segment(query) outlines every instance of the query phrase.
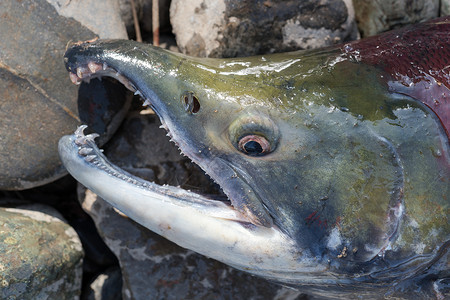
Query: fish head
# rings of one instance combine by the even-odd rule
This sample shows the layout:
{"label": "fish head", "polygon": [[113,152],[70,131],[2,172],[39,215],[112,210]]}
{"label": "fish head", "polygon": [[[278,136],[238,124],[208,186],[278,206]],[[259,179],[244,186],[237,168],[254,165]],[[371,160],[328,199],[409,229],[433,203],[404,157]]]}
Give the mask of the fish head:
{"label": "fish head", "polygon": [[[414,245],[402,244],[398,251],[389,252],[399,240],[405,225],[406,196],[413,198],[424,191],[410,187],[429,175],[447,179],[436,183],[433,190],[427,189],[430,199],[440,199],[442,207],[449,204],[441,196],[448,190],[448,166],[440,160],[448,160],[448,141],[443,130],[427,108],[408,96],[388,92],[380,69],[346,59],[338,47],[321,50],[232,59],[201,59],[189,57],[131,41],[99,41],[72,47],[65,55],[66,65],[74,82],[95,76],[113,76],[141,96],[160,118],[162,125],[181,152],[202,168],[221,188],[228,197],[227,214],[234,217],[214,216],[191,230],[188,219],[179,227],[183,234],[172,234],[161,230],[161,222],[152,225],[148,215],[141,215],[138,199],[123,206],[111,201],[138,222],[184,246],[249,272],[286,283],[345,285],[358,281],[372,282],[375,272],[384,281],[407,274],[412,266],[418,264]],[[70,144],[78,140],[86,144],[83,133],[60,141],[61,156],[72,175],[108,200],[108,193],[103,191],[101,182],[97,184],[79,175],[78,167],[71,167]],[[432,225],[423,235],[430,253],[435,253],[440,237],[424,237],[435,228],[438,236],[449,235],[448,224]],[[411,154],[405,145],[416,150],[434,147],[442,152],[441,158],[428,154]],[[388,250],[394,263],[402,264],[393,275],[389,275],[390,267],[381,262]],[[423,174],[410,176],[414,161],[423,168]],[[205,230],[204,240],[192,235],[194,230]],[[416,140],[404,132],[412,129],[422,138]],[[180,207],[205,205],[190,200]],[[216,238],[206,234],[207,228],[215,228]],[[182,198],[181,191],[161,193]],[[172,229],[177,226],[166,220]],[[413,125],[418,119],[422,126]],[[222,222],[216,228],[213,222]]]}

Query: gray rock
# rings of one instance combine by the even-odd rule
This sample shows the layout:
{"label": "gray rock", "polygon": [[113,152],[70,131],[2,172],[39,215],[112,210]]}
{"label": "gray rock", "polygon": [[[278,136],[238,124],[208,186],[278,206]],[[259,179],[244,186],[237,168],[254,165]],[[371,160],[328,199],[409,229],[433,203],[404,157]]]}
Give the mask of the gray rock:
{"label": "gray rock", "polygon": [[441,0],[440,3],[441,3],[440,10],[440,16],[445,16],[450,15],[450,0]]}
{"label": "gray rock", "polygon": [[[92,192],[79,186],[79,198],[82,206],[92,217],[100,234],[106,243],[119,259],[123,280],[123,290],[122,295],[124,299],[306,299],[300,292],[288,289],[252,276],[180,247],[139,225],[116,210]],[[138,173],[151,180],[161,183],[177,184],[211,193],[219,193],[216,188],[200,170],[180,156],[176,147],[168,141],[164,130],[158,128],[160,124],[156,116],[145,111],[141,113],[134,113],[128,117],[113,139],[105,147],[105,153],[114,162],[119,163],[130,172]]]}
{"label": "gray rock", "polygon": [[195,56],[224,57],[247,56],[251,55],[323,47],[332,44],[357,39],[357,32],[352,2],[348,0],[264,1],[249,0],[241,1],[236,0],[232,1],[195,0],[189,1],[175,0],[171,2],[170,15],[171,21],[178,45],[183,52]]}
{"label": "gray rock", "polygon": [[78,0],[74,1],[60,0],[46,0],[51,4],[52,4],[58,13],[58,14],[67,18],[73,18],[81,24],[82,24],[95,33],[101,38],[119,38],[126,39],[127,37],[125,26],[121,18],[120,11],[119,0],[104,0],[100,1],[96,0]]}
{"label": "gray rock", "polygon": [[[95,123],[96,119],[105,126],[98,132],[111,135],[117,127],[117,118],[118,112],[125,110],[124,99],[110,98],[91,99],[93,94],[89,92],[88,118],[83,120],[80,112],[84,108],[78,100],[77,87],[71,83],[63,62],[63,55],[68,43],[95,38],[96,34],[83,25],[91,25],[86,19],[82,25],[73,18],[64,16],[70,7],[76,6],[81,14],[92,16],[95,12],[95,22],[105,20],[105,26],[109,27],[109,33],[102,33],[102,37],[127,37],[116,33],[124,26],[120,24],[113,25],[111,14],[104,14],[103,9],[93,10],[89,7],[82,10],[80,5],[89,2],[81,1],[52,1],[53,5],[45,0],[18,1],[14,0],[1,0],[0,6],[0,50],[0,189],[17,190],[30,188],[53,181],[66,173],[60,161],[57,150],[57,142],[62,135],[72,133],[81,122]],[[90,90],[103,85],[104,96],[109,94],[104,89],[110,90],[110,85],[98,82],[95,87],[84,85]],[[60,14],[54,7],[59,7]],[[107,126],[110,131],[105,132]],[[119,119],[124,117],[119,114]]]}
{"label": "gray rock", "polygon": [[377,1],[367,0],[353,0],[355,9],[356,18],[362,37],[365,37],[373,35],[409,24],[418,22],[438,17],[439,15],[439,0],[381,0]]}
{"label": "gray rock", "polygon": [[9,208],[0,208],[0,299],[78,299],[80,294],[81,286],[83,250],[77,235],[71,227],[65,223],[59,213],[50,207],[36,205],[31,207]]}

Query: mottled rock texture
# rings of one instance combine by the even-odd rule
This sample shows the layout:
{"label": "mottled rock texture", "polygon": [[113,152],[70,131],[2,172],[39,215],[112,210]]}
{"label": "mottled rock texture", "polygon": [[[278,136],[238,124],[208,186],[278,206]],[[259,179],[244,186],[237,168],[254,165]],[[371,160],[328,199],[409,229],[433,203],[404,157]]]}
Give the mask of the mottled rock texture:
{"label": "mottled rock texture", "polygon": [[121,18],[120,11],[119,0],[104,0],[100,1],[96,0],[78,0],[74,1],[60,0],[46,0],[57,10],[58,14],[67,18],[73,18],[81,24],[85,26],[90,30],[95,33],[101,38],[126,38],[127,34],[125,26]]}
{"label": "mottled rock texture", "polygon": [[354,20],[353,6],[351,0],[317,0],[295,1],[290,0],[276,1],[247,0],[243,1],[233,0],[196,0],[190,1],[174,0],[171,4],[170,15],[173,31],[176,36],[178,45],[183,52],[193,56],[226,57],[246,56],[267,53],[316,48],[355,39],[357,38],[357,29]]}
{"label": "mottled rock texture", "polygon": [[76,233],[62,218],[55,210],[49,207],[36,205],[31,207],[15,208],[0,208],[0,299],[78,299],[81,289],[82,265],[83,252],[80,241]]}
{"label": "mottled rock texture", "polygon": [[440,0],[380,0],[376,1],[370,0],[353,0],[358,27],[363,37],[374,35],[382,32],[401,27],[405,25],[439,17]]}
{"label": "mottled rock texture", "polygon": [[[76,6],[79,13],[91,16],[90,20],[97,22],[104,22],[103,26],[109,28],[106,33],[101,33],[102,37],[127,38],[122,24],[113,24],[110,9],[92,11],[84,6],[84,11],[80,8],[82,3],[90,5],[88,1],[52,1],[53,5],[45,0],[18,1],[14,0],[1,0],[0,5],[0,88],[0,189],[16,190],[25,189],[51,182],[66,173],[59,159],[57,151],[57,142],[62,135],[71,133],[81,122],[85,123],[100,118],[103,125],[110,123],[115,124],[114,120],[117,110],[110,109],[110,104],[115,100],[103,98],[103,106],[95,107],[100,101],[89,101],[88,114],[90,118],[84,120],[79,113],[81,108],[78,102],[78,88],[71,83],[63,62],[63,55],[69,43],[96,37],[97,33],[88,28],[91,24],[86,19],[84,24],[67,15],[70,7]],[[119,112],[125,100],[120,99]],[[109,128],[113,131],[117,128],[117,124]]]}

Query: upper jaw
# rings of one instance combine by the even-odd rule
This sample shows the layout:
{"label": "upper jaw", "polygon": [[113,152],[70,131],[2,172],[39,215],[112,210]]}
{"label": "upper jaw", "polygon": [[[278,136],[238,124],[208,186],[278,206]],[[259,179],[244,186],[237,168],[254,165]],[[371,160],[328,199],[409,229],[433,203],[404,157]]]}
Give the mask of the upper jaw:
{"label": "upper jaw", "polygon": [[[173,142],[177,145],[184,155],[188,156],[191,160],[202,168],[215,182],[219,184],[241,217],[241,222],[251,223],[258,226],[273,227],[273,222],[272,218],[264,207],[258,195],[245,180],[242,180],[242,174],[228,162],[218,157],[208,157],[207,153],[198,154],[198,149],[192,149],[192,145],[182,136],[181,130],[174,130],[178,125],[173,123],[170,116],[174,112],[168,112],[165,104],[147,83],[152,81],[148,77],[146,81],[139,77],[140,73],[151,73],[152,69],[146,72],[145,68],[137,69],[136,65],[128,65],[130,58],[126,58],[129,51],[136,51],[139,44],[125,51],[116,45],[117,41],[105,42],[101,41],[94,43],[79,44],[67,51],[64,58],[71,81],[75,84],[79,84],[84,81],[88,81],[93,78],[107,76],[114,78],[130,90],[144,99],[144,106],[151,106],[160,118],[163,127],[167,132]],[[151,48],[150,51],[159,51]]]}

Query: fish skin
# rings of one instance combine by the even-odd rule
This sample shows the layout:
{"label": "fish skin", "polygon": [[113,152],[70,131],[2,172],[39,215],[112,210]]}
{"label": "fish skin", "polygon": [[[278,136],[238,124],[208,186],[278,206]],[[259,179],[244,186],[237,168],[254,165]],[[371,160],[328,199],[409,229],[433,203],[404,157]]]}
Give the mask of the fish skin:
{"label": "fish skin", "polygon": [[341,49],[349,58],[370,65],[375,65],[386,73],[385,79],[391,92],[397,92],[411,97],[425,104],[439,117],[448,137],[450,128],[450,73],[448,61],[450,54],[450,18],[449,16],[426,22],[417,26],[412,25],[359,41],[345,44]]}
{"label": "fish skin", "polygon": [[[257,225],[271,227],[272,223],[293,240],[299,248],[317,258],[320,265],[326,265],[330,273],[353,277],[359,283],[373,283],[374,290],[388,286],[411,280],[420,286],[426,277],[448,278],[449,204],[449,154],[448,123],[449,18],[442,18],[384,35],[321,50],[306,51],[233,59],[207,59],[191,58],[130,41],[101,41],[74,46],[66,54],[66,67],[71,72],[91,61],[108,65],[124,76],[147,98],[182,151],[205,170],[223,189],[235,207]],[[272,152],[260,157],[250,157],[237,150],[239,138],[249,134],[262,135],[270,142]],[[199,112],[192,113],[182,101],[186,92],[194,93],[200,104]],[[297,286],[312,285],[306,282],[295,282],[271,276],[275,280]],[[318,285],[309,289],[320,296],[332,294]],[[421,62],[425,49],[430,55],[431,65]],[[446,59],[437,57],[438,50]]]}

